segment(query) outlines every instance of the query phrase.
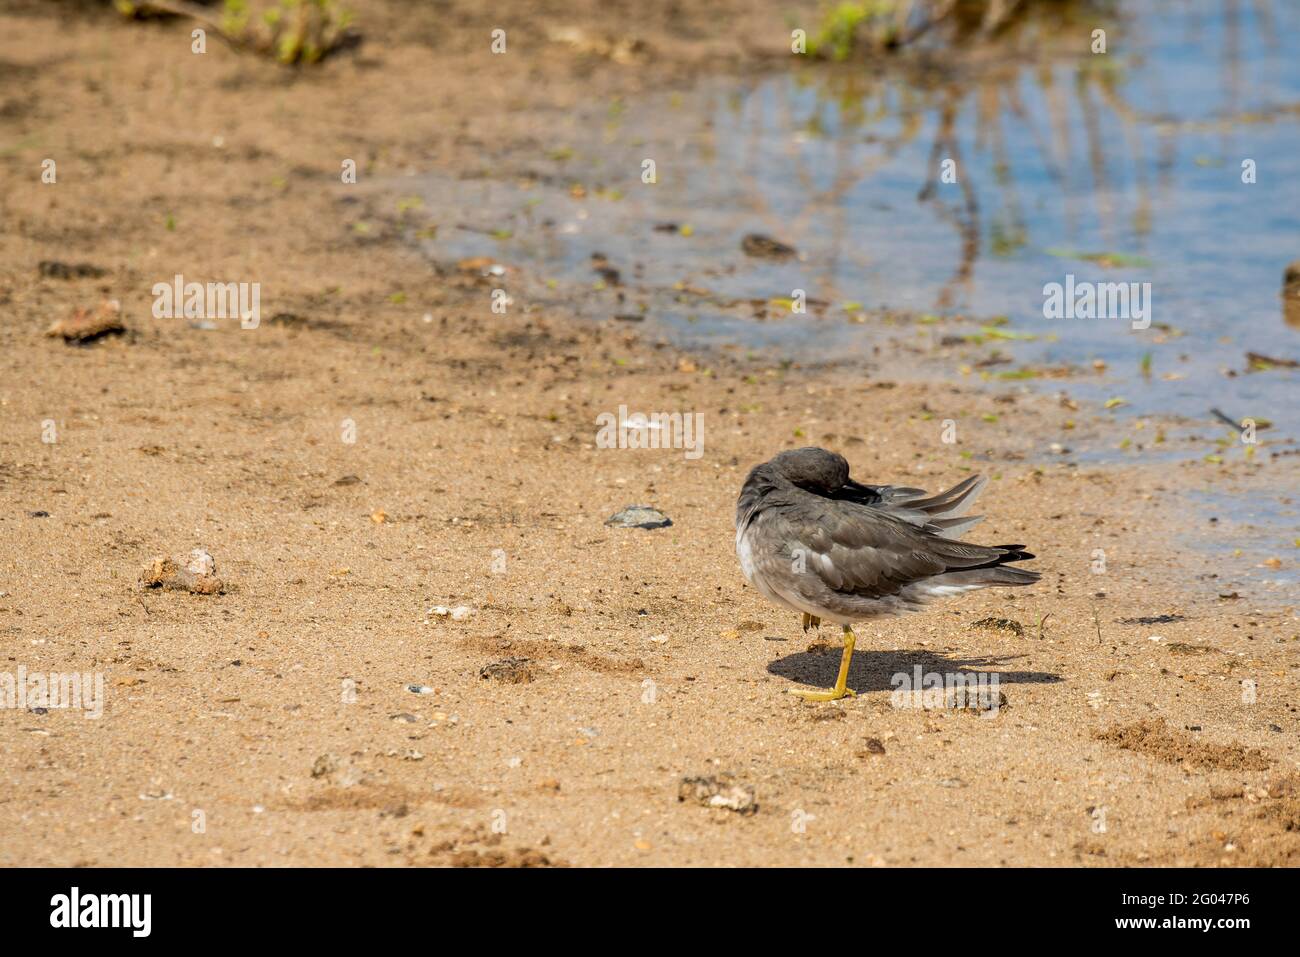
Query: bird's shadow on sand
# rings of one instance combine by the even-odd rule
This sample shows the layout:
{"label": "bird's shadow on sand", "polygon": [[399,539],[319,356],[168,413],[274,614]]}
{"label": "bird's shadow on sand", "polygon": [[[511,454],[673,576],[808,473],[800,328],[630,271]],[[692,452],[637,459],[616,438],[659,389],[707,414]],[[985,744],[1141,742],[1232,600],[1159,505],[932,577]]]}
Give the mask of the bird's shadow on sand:
{"label": "bird's shadow on sand", "polygon": [[[930,673],[972,675],[996,673],[999,684],[1023,683],[1036,684],[1056,683],[1063,680],[1059,675],[1047,672],[1003,670],[1002,666],[1024,656],[1017,655],[965,658],[937,655],[927,650],[905,650],[893,651],[856,650],[851,662],[847,683],[848,688],[861,694],[899,688],[896,675],[906,675],[908,681],[914,683],[916,670],[920,668],[922,676]],[[775,660],[768,667],[768,672],[800,684],[820,688],[831,687],[836,681],[841,658],[839,646],[831,646],[824,652],[797,652]]]}

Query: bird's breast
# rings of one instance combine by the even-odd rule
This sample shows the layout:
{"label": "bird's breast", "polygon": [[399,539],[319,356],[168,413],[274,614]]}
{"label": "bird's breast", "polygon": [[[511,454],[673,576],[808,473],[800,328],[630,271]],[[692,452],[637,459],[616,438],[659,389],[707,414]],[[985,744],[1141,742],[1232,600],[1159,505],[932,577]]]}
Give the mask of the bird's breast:
{"label": "bird's breast", "polygon": [[736,539],[736,552],[744,575],[749,582],[754,583],[755,579],[755,565],[752,548],[749,538],[749,528],[747,526],[738,531]]}

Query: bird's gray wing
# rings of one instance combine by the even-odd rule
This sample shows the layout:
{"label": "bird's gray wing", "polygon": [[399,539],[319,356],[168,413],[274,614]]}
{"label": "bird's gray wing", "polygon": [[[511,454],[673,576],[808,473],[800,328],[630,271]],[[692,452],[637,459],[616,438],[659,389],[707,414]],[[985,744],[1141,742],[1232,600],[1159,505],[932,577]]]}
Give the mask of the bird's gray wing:
{"label": "bird's gray wing", "polygon": [[808,600],[817,601],[828,592],[875,600],[896,595],[906,586],[954,570],[973,567],[996,561],[1005,554],[1004,550],[958,542],[942,536],[940,531],[870,506],[809,496],[809,502],[777,511],[765,511],[756,518],[763,537],[770,542],[780,542],[782,547],[760,549],[769,574],[781,574],[786,585]]}

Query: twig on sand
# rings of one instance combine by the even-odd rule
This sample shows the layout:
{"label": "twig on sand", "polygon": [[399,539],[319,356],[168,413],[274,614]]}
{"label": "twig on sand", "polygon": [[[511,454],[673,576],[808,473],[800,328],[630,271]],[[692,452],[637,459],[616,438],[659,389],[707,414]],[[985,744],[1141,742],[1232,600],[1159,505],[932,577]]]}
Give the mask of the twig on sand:
{"label": "twig on sand", "polygon": [[1210,413],[1216,418],[1234,430],[1238,430],[1241,426],[1218,408],[1211,408]]}

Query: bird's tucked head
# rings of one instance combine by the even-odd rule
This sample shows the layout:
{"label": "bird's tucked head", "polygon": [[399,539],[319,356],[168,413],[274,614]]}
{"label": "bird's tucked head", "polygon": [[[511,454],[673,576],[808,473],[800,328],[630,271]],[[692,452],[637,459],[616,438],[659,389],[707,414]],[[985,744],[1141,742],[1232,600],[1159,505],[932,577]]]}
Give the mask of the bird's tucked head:
{"label": "bird's tucked head", "polygon": [[754,467],[748,475],[737,500],[736,525],[738,531],[743,530],[763,506],[786,505],[805,500],[803,492],[825,498],[851,501],[863,504],[873,504],[881,501],[878,490],[849,479],[849,465],[843,456],[818,447],[807,447],[781,452],[768,461]]}
{"label": "bird's tucked head", "polygon": [[798,487],[817,494],[830,495],[845,486],[849,481],[849,465],[843,456],[818,447],[808,447],[781,452],[763,466],[770,470],[772,475],[781,477]]}

